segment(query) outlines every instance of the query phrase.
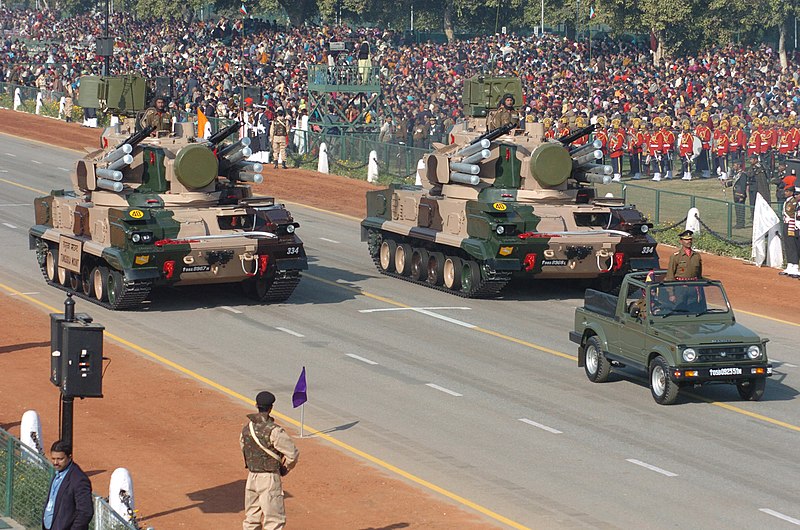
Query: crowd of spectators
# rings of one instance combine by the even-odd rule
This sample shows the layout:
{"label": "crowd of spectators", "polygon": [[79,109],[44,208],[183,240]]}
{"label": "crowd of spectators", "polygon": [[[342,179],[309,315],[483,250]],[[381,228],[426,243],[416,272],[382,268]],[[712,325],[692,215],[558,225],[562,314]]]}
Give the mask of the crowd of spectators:
{"label": "crowd of spectators", "polygon": [[[451,43],[412,43],[401,33],[390,30],[327,25],[296,28],[250,19],[223,17],[213,20],[138,19],[127,13],[111,14],[110,33],[116,40],[110,73],[137,72],[150,78],[165,76],[174,79],[174,109],[193,112],[200,105],[209,117],[237,116],[241,86],[261,86],[269,112],[282,105],[292,117],[308,106],[308,66],[332,63],[330,41],[355,41],[356,48],[340,53],[336,62],[357,65],[357,44],[366,41],[370,44],[372,66],[380,70],[383,99],[377,116],[366,117],[382,125],[382,139],[427,146],[462,116],[461,95],[464,80],[476,74],[516,76],[524,82],[522,112],[528,120],[583,116],[592,122],[597,116],[650,119],[656,115],[671,117],[676,125],[688,116],[695,121],[701,113],[739,115],[746,124],[756,117],[792,117],[800,104],[800,69],[791,56],[788,70],[781,71],[777,51],[769,46],[730,46],[700,51],[696,56],[670,59],[656,66],[647,46],[615,40],[573,41],[557,36],[488,35]],[[103,15],[94,12],[61,19],[50,11],[12,10],[0,9],[3,36],[0,48],[0,81],[62,92],[74,92],[80,75],[101,73],[103,61],[95,55],[95,39],[104,34]]]}

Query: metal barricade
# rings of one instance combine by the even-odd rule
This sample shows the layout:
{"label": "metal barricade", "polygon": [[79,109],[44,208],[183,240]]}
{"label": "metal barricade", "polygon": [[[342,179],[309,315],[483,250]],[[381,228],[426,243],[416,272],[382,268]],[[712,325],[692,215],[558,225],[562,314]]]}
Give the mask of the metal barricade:
{"label": "metal barricade", "polygon": [[[10,518],[27,528],[40,528],[44,507],[49,491],[50,482],[55,475],[55,470],[45,456],[41,455],[26,446],[19,440],[3,429],[0,429],[0,491],[2,495],[0,506],[2,515]],[[137,526],[129,523],[113,511],[103,498],[94,495],[95,515],[89,528],[95,530],[138,530]]]}

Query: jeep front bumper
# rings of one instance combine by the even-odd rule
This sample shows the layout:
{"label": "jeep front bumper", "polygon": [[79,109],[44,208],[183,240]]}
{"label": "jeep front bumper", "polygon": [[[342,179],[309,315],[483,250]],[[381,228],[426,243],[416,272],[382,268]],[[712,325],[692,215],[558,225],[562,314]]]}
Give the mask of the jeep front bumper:
{"label": "jeep front bumper", "polygon": [[764,363],[753,363],[755,364],[737,365],[727,365],[695,367],[688,366],[674,367],[669,368],[670,377],[674,382],[681,383],[692,383],[697,382],[701,383],[710,382],[734,382],[747,380],[757,378],[764,378],[772,376],[772,365]]}

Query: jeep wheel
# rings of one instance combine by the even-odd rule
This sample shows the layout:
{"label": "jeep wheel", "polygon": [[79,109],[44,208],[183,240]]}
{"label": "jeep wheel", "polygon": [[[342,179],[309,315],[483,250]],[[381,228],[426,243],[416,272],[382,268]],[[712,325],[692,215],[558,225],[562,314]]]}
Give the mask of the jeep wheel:
{"label": "jeep wheel", "polygon": [[759,401],[763,396],[766,383],[766,378],[759,378],[757,379],[752,379],[741,381],[736,383],[737,389],[741,398],[747,401]]}
{"label": "jeep wheel", "polygon": [[668,373],[669,369],[667,362],[662,356],[658,356],[651,361],[649,369],[651,393],[654,399],[658,404],[665,405],[673,404],[677,398],[679,390],[679,386],[671,380]]}
{"label": "jeep wheel", "polygon": [[607,381],[609,376],[611,367],[610,363],[603,353],[602,349],[602,345],[600,341],[596,336],[592,336],[588,340],[585,347],[586,353],[586,357],[584,366],[586,374],[589,380],[595,383],[602,383]]}

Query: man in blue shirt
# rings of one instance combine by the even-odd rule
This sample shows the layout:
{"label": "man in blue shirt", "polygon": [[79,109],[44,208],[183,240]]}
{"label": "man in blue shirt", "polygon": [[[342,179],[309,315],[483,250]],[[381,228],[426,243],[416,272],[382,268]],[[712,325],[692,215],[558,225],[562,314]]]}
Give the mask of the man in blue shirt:
{"label": "man in blue shirt", "polygon": [[43,530],[87,530],[94,513],[91,482],[88,477],[72,459],[72,448],[69,443],[59,440],[52,444],[50,459],[57,473],[50,484],[49,494],[45,505],[42,523]]}

